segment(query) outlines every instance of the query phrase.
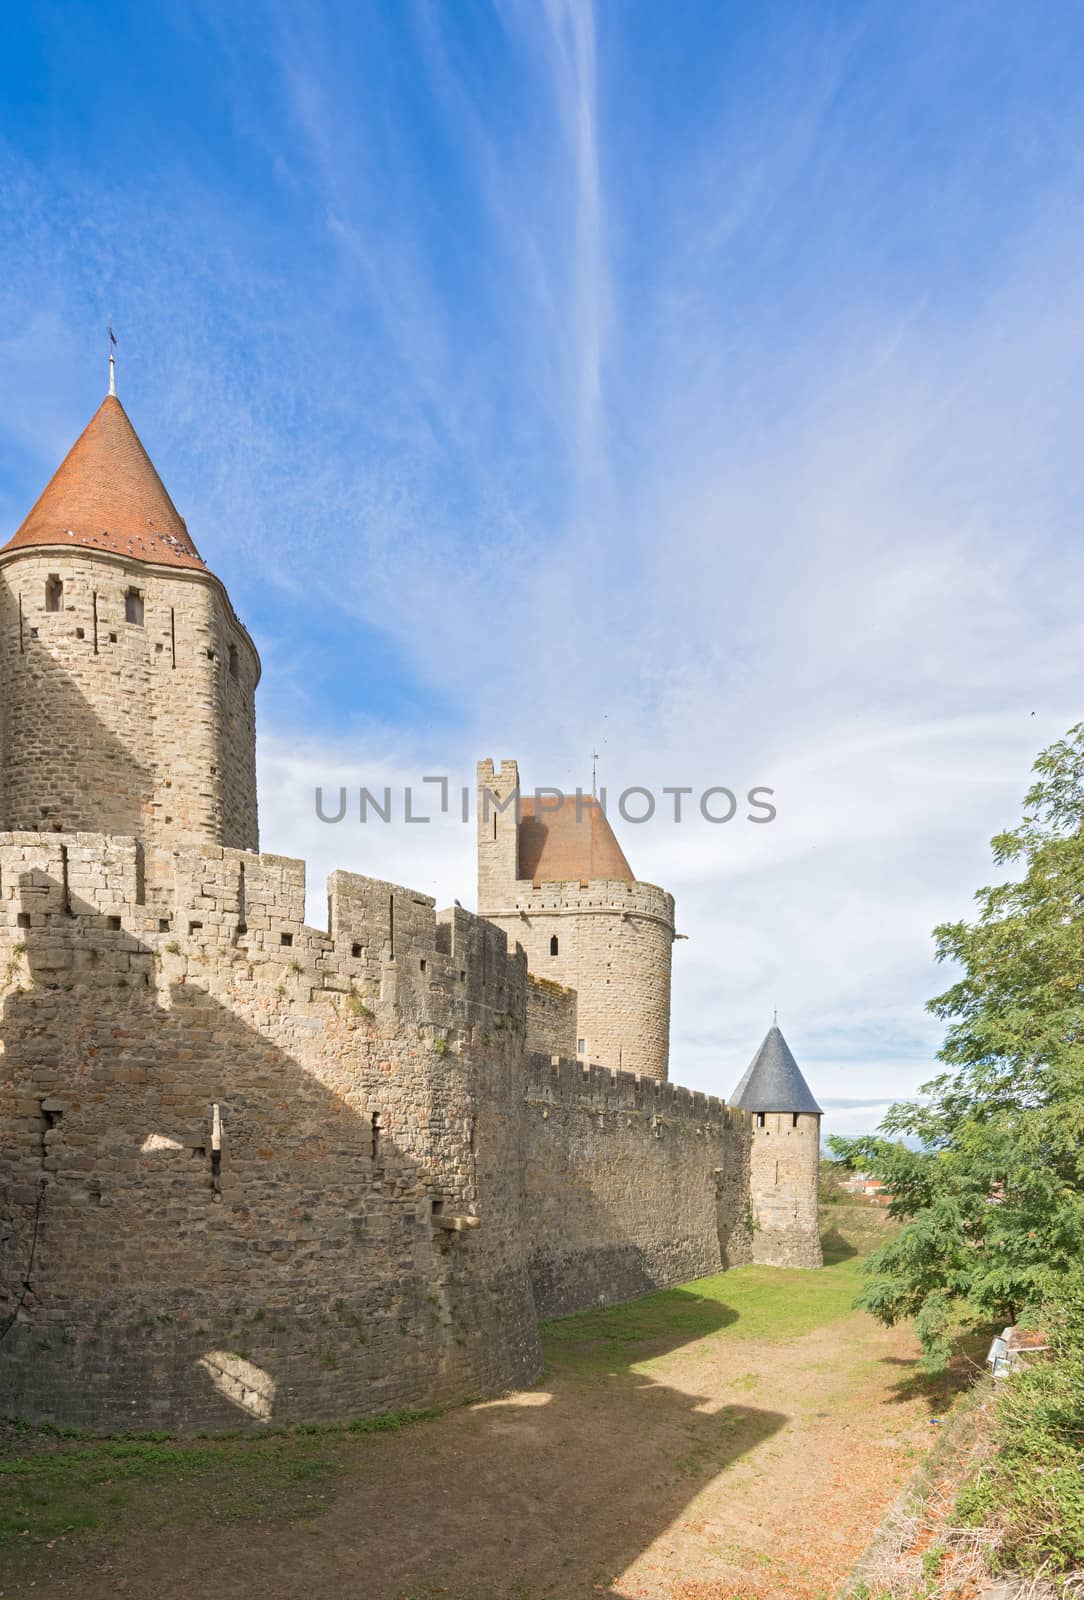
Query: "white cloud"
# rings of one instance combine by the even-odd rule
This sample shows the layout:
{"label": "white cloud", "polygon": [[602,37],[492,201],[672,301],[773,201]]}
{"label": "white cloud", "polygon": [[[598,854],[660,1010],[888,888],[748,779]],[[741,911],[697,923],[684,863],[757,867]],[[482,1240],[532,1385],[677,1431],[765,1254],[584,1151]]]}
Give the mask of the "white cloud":
{"label": "white cloud", "polygon": [[[922,1006],[949,978],[931,963],[930,927],[969,912],[972,890],[990,875],[986,838],[1016,817],[1034,752],[1078,719],[1084,565],[1078,531],[1084,298],[1076,271],[1080,241],[1056,181],[1020,224],[994,238],[973,293],[878,257],[861,254],[891,223],[893,173],[846,164],[827,130],[854,40],[835,41],[809,64],[789,56],[760,102],[725,94],[696,139],[635,182],[621,160],[591,8],[554,1],[498,8],[523,113],[503,122],[431,9],[414,24],[433,93],[434,144],[470,210],[464,243],[415,162],[374,52],[351,98],[329,33],[275,28],[266,107],[240,100],[237,119],[287,205],[304,194],[308,229],[289,277],[262,236],[249,240],[220,195],[49,193],[51,178],[8,158],[3,187],[21,214],[1,297],[5,370],[23,375],[0,399],[4,432],[50,467],[84,418],[69,397],[72,375],[99,350],[86,325],[125,315],[127,370],[174,465],[164,472],[212,561],[280,602],[263,648],[277,683],[292,673],[291,603],[304,597],[376,629],[451,710],[403,730],[373,702],[349,739],[296,733],[285,692],[261,750],[264,845],[307,858],[315,917],[326,871],[339,864],[473,903],[473,831],[456,823],[324,826],[312,814],[316,783],[377,786],[447,770],[469,783],[477,755],[518,755],[526,782],[586,783],[594,749],[611,793],[627,784],[771,785],[780,811],[773,825],[617,826],[635,871],[676,892],[674,1076],[717,1093],[733,1087],[775,1008],[817,1093],[864,1104],[832,1110],[851,1129],[929,1073],[939,1032]],[[818,285],[806,257],[815,206],[847,209],[857,265]],[[932,222],[970,199],[966,168]],[[67,208],[78,253],[54,221]]]}

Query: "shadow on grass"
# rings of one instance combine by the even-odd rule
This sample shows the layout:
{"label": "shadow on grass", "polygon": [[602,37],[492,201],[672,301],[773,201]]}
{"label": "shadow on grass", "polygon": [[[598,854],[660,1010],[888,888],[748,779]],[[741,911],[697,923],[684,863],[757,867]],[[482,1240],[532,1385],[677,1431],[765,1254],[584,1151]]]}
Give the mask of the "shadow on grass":
{"label": "shadow on grass", "polygon": [[[716,1395],[682,1389],[626,1368],[599,1371],[592,1382],[562,1384],[456,1410],[430,1427],[353,1439],[348,1430],[293,1431],[275,1438],[156,1443],[144,1441],[53,1442],[54,1447],[23,1463],[17,1503],[41,1517],[40,1495],[63,1521],[57,1549],[24,1549],[16,1577],[40,1580],[46,1572],[86,1600],[110,1600],[119,1592],[153,1594],[161,1600],[185,1600],[213,1569],[236,1600],[311,1593],[365,1595],[367,1600],[417,1600],[434,1593],[448,1600],[565,1600],[580,1595],[630,1600],[621,1576],[677,1523],[704,1488],[780,1431],[789,1419],[781,1412],[738,1403],[719,1405]],[[89,1492],[122,1493],[106,1535],[68,1542],[67,1534],[86,1529],[73,1512]],[[319,1539],[319,1556],[301,1533],[300,1518]]]}
{"label": "shadow on grass", "polygon": [[547,1370],[553,1367],[568,1371],[582,1371],[595,1375],[623,1373],[642,1360],[662,1356],[735,1323],[738,1312],[714,1297],[689,1288],[677,1288],[658,1292],[614,1306],[575,1314],[544,1325],[543,1349]]}
{"label": "shadow on grass", "polygon": [[838,1228],[833,1226],[821,1234],[821,1241],[824,1266],[831,1266],[858,1256],[859,1252],[856,1246],[843,1235]]}
{"label": "shadow on grass", "polygon": [[984,1328],[967,1332],[958,1338],[956,1350],[945,1369],[931,1374],[921,1370],[905,1358],[885,1357],[881,1364],[908,1369],[906,1375],[893,1385],[890,1394],[891,1403],[905,1403],[917,1400],[924,1400],[932,1414],[948,1411],[962,1394],[971,1388],[975,1381],[985,1370],[985,1357],[994,1329]]}

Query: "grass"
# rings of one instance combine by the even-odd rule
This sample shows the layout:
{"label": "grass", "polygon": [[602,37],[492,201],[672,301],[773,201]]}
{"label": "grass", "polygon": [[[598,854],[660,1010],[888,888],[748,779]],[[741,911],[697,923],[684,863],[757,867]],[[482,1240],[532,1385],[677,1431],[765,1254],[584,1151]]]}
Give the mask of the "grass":
{"label": "grass", "polygon": [[[49,1545],[79,1531],[138,1522],[142,1530],[266,1517],[300,1517],[324,1510],[336,1479],[357,1462],[357,1436],[394,1430],[439,1416],[439,1411],[398,1412],[339,1425],[311,1424],[265,1432],[185,1441],[153,1435],[98,1438],[17,1423],[0,1424],[0,1548],[8,1565],[16,1550]],[[543,1329],[546,1365],[591,1379],[642,1364],[697,1339],[718,1334],[732,1340],[791,1339],[848,1315],[860,1282],[859,1242],[863,1228],[883,1234],[885,1219],[862,1206],[848,1222],[845,1207],[834,1207],[824,1270],[809,1273],[762,1267],[742,1268],[607,1309],[565,1318]]]}
{"label": "grass", "polygon": [[864,1206],[833,1207],[831,1232],[825,1238],[825,1268],[808,1272],[761,1266],[738,1267],[676,1289],[657,1292],[616,1306],[577,1314],[548,1323],[543,1330],[543,1352],[547,1368],[591,1375],[626,1368],[664,1354],[666,1350],[717,1334],[731,1340],[793,1339],[849,1315],[862,1283],[860,1250],[884,1237],[888,1219]]}
{"label": "grass", "polygon": [[325,1490],[347,1465],[353,1436],[394,1430],[441,1415],[437,1409],[415,1412],[403,1411],[338,1425],[311,1425],[263,1434],[185,1441],[147,1436],[91,1438],[18,1424],[0,1425],[0,1548],[23,1543],[46,1544],[68,1534],[97,1527],[134,1511],[145,1528],[205,1521],[227,1522],[269,1514],[292,1516],[312,1514],[326,1505]]}

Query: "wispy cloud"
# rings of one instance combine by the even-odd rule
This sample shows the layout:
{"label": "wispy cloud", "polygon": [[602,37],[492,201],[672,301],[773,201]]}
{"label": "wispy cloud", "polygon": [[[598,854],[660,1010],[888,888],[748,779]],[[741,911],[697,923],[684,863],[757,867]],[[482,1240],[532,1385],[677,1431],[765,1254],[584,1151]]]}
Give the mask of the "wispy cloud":
{"label": "wispy cloud", "polygon": [[[122,335],[121,391],[204,551],[254,622],[264,656],[263,825],[267,847],[308,856],[316,915],[323,872],[345,865],[471,902],[471,831],[449,822],[411,829],[320,825],[311,806],[315,784],[395,784],[445,768],[468,782],[476,755],[518,755],[527,782],[586,782],[594,749],[612,795],[627,784],[772,786],[780,814],[772,826],[616,822],[635,871],[677,893],[673,1071],[683,1082],[725,1093],[739,1077],[775,1008],[836,1127],[872,1126],[887,1095],[910,1092],[930,1072],[939,1032],[922,1005],[949,977],[931,963],[931,925],[969,912],[972,889],[990,874],[986,838],[1016,815],[1033,753],[1077,718],[1084,562],[1078,537],[1084,329],[1075,114],[1034,118],[1066,40],[1000,20],[975,45],[957,6],[924,9],[925,50],[902,50],[890,8],[864,7],[846,27],[764,13],[749,27],[720,12],[711,25],[559,0],[492,8],[265,6],[257,23],[208,9],[199,45],[209,96],[229,105],[229,134],[200,126],[211,157],[150,169],[133,125],[129,161],[85,160],[72,139],[46,166],[31,148],[0,147],[0,310],[2,510],[13,525],[104,387],[103,320],[112,311]],[[1011,60],[1013,94],[990,91]]]}

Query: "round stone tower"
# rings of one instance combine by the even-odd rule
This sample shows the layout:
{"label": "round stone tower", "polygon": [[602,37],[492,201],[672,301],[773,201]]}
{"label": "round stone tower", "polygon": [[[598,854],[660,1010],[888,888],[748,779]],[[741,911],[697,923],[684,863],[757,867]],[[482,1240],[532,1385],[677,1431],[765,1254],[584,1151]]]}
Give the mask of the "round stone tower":
{"label": "round stone tower", "polygon": [[[478,763],[478,911],[525,948],[530,975],[575,991],[575,1050],[581,1061],[667,1080],[674,908],[673,897],[659,887],[636,881],[599,802],[590,796],[521,797],[516,761]],[[528,1036],[528,1046],[546,1047]]]}
{"label": "round stone tower", "polygon": [[750,1196],[753,1215],[753,1261],[762,1264],[809,1268],[823,1265],[818,1222],[818,1192],[821,1112],[778,1026],[773,1024],[730,1100],[732,1105],[749,1113],[753,1124],[750,1172]]}
{"label": "round stone tower", "polygon": [[90,832],[134,836],[141,845],[147,888],[167,879],[169,854],[180,845],[209,843],[254,850],[257,846],[254,697],[260,659],[221,582],[207,569],[110,383],[108,394],[13,537],[0,552],[0,830]]}

